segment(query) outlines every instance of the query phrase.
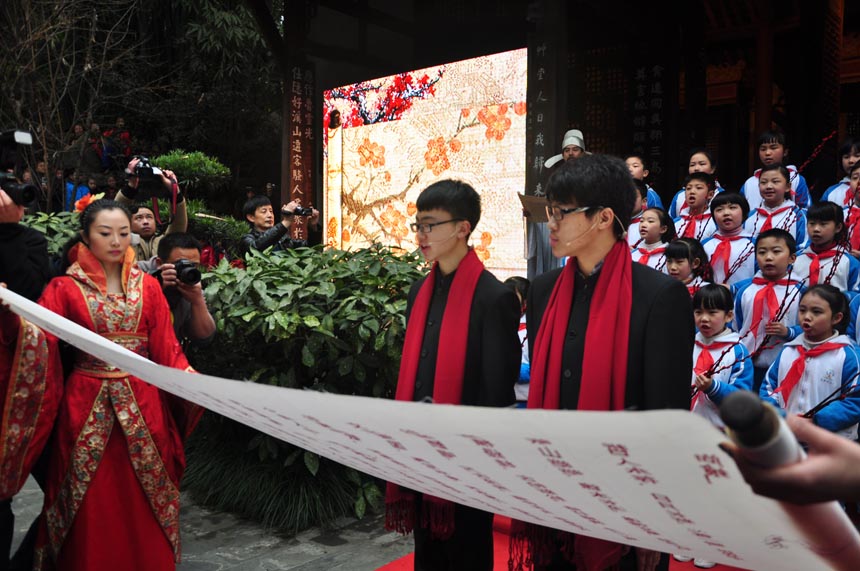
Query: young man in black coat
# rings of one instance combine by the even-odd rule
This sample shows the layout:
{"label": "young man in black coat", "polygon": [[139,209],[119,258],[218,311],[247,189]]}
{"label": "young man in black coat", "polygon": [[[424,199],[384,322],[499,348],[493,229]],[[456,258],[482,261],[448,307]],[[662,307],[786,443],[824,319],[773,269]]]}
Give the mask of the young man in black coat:
{"label": "young man in black coat", "polygon": [[[529,408],[613,410],[689,409],[694,327],[689,295],[683,284],[643,264],[633,263],[625,243],[625,234],[634,205],[636,189],[623,161],[604,155],[593,155],[566,162],[552,175],[547,188],[550,242],[554,255],[571,257],[568,267],[544,273],[533,280],[528,297],[527,322],[532,371]],[[637,569],[636,558],[640,559],[640,570],[668,569],[668,556],[638,548],[623,554],[620,569]],[[572,569],[576,568],[557,550],[552,560],[536,565],[534,569]],[[610,543],[601,548],[617,561],[623,550]],[[542,365],[545,381],[536,388],[535,375]],[[555,288],[559,291],[553,304],[550,297]]]}
{"label": "young man in black coat", "polygon": [[[417,222],[411,225],[424,257],[434,263],[430,274],[413,284],[408,298],[406,335],[396,396],[398,400],[500,407],[514,404],[514,386],[518,378],[521,354],[518,335],[519,304],[514,293],[486,270],[467,242],[480,217],[480,197],[472,187],[460,181],[442,180],[429,186],[417,198]],[[402,533],[415,532],[415,569],[423,571],[491,571],[493,567],[492,514],[408,490],[389,484],[386,496],[386,526]]]}

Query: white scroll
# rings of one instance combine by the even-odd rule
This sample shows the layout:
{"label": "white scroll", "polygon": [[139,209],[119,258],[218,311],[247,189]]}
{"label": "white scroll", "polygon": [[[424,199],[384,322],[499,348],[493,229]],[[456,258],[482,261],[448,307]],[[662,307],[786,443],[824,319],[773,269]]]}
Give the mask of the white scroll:
{"label": "white scroll", "polygon": [[244,424],[364,472],[427,493],[509,517],[627,544],[673,553],[691,555],[747,569],[811,570],[828,568],[808,547],[776,502],[753,495],[730,458],[716,447],[726,438],[701,417],[682,411],[616,412],[612,413],[499,409],[421,404],[303,391],[194,374],[159,366],[5,289],[0,289],[0,299],[25,318],[85,351],[163,389]]}

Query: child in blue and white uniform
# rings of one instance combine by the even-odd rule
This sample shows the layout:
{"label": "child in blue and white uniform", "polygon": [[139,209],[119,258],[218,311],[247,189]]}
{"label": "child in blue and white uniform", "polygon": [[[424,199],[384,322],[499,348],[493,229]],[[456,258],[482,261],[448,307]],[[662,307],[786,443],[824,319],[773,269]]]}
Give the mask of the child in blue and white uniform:
{"label": "child in blue and white uniform", "polygon": [[668,275],[682,282],[686,286],[691,297],[701,288],[710,283],[710,268],[707,255],[699,241],[692,238],[679,238],[669,244],[666,248],[665,254],[666,260],[666,267]]}
{"label": "child in blue and white uniform", "polygon": [[667,245],[675,238],[674,224],[665,211],[659,208],[647,208],[643,214],[639,226],[640,241],[637,247],[632,249],[631,253],[634,263],[640,263],[661,271],[667,274],[665,253]]}
{"label": "child in blue and white uniform", "polygon": [[794,239],[800,250],[807,246],[806,219],[802,210],[791,200],[787,197],[789,190],[789,172],[783,165],[774,164],[764,167],[761,171],[757,180],[759,187],[759,195],[763,200],[759,207],[753,208],[750,201],[751,213],[744,225],[745,231],[754,239],[761,233],[772,228],[777,228],[788,231]]}
{"label": "child in blue and white uniform", "polygon": [[632,177],[636,180],[643,181],[646,185],[647,194],[646,199],[646,207],[649,208],[657,207],[663,209],[663,204],[659,195],[651,186],[647,184],[647,178],[650,174],[648,169],[646,160],[641,155],[631,154],[626,157],[625,161]]}
{"label": "child in blue and white uniform", "polygon": [[718,228],[714,235],[703,241],[703,246],[709,257],[714,283],[730,285],[746,279],[752,278],[755,273],[755,248],[754,241],[744,230],[743,225],[749,214],[749,205],[743,196],[734,192],[723,192],[713,197],[710,207],[712,216]]}
{"label": "child in blue and white uniform", "polygon": [[[714,176],[715,188],[716,195],[725,191],[716,179],[716,161],[712,154],[707,150],[703,148],[696,148],[690,151],[690,157],[688,163],[688,174],[692,174],[698,172],[703,172]],[[681,188],[674,196],[670,203],[668,213],[674,220],[685,213],[688,207],[685,198],[685,188]]]}
{"label": "child in blue and white uniform", "polygon": [[675,220],[675,232],[680,237],[691,238],[701,241],[713,235],[717,229],[709,209],[709,204],[715,193],[715,183],[712,175],[700,172],[689,174],[685,181],[685,198],[688,209]]}
{"label": "child in blue and white uniform", "polygon": [[841,169],[845,176],[837,183],[828,188],[822,196],[822,201],[830,201],[844,208],[850,206],[854,201],[855,193],[851,188],[849,182],[851,167],[860,160],[860,137],[849,136],[840,146],[838,154],[840,158],[840,163]]}
{"label": "child in blue and white uniform", "polygon": [[803,333],[783,347],[777,359],[770,368],[760,389],[760,398],[791,415],[805,414],[843,387],[840,394],[848,396],[842,399],[837,398],[814,414],[812,419],[815,424],[852,440],[857,437],[857,425],[860,420],[860,393],[848,394],[857,388],[860,369],[860,355],[849,337],[845,333],[849,308],[847,298],[834,286],[820,283],[806,291],[801,299],[799,317]]}
{"label": "child in blue and white uniform", "polygon": [[523,277],[518,276],[514,276],[505,280],[503,283],[515,292],[520,303],[521,309],[521,316],[518,331],[522,352],[521,359],[520,375],[514,387],[514,392],[516,400],[515,408],[526,408],[528,397],[530,382],[530,363],[528,349],[526,319],[526,301],[530,284],[529,280]]}
{"label": "child in blue and white uniform", "polygon": [[775,360],[784,342],[794,339],[799,333],[797,329],[797,309],[804,286],[792,276],[790,269],[795,260],[796,244],[792,235],[784,230],[774,228],[762,233],[756,241],[756,261],[760,269],[753,278],[739,282],[731,286],[735,302],[735,329],[739,334],[742,342],[753,357],[754,373],[754,392],[757,392],[768,368]]}
{"label": "child in blue and white uniform", "polygon": [[643,180],[633,179],[637,192],[635,197],[634,208],[627,230],[627,242],[631,249],[638,247],[642,240],[639,231],[639,226],[646,204],[647,188]]}
{"label": "child in blue and white uniform", "polygon": [[[766,167],[778,164],[784,164],[788,173],[787,178],[790,184],[790,189],[786,195],[800,208],[807,208],[811,203],[808,187],[805,179],[797,170],[796,166],[787,164],[788,154],[785,135],[780,131],[765,131],[758,137],[758,153],[761,164]],[[740,192],[747,200],[752,211],[760,207],[763,201],[759,191],[760,187],[758,180],[764,168],[755,171],[744,184]]]}
{"label": "child in blue and white uniform", "polygon": [[843,217],[843,209],[835,203],[828,201],[813,203],[807,212],[807,229],[811,244],[799,253],[794,264],[794,271],[798,279],[804,280],[807,287],[823,283],[829,283],[853,297],[860,288],[860,261],[853,257],[846,248],[846,229]]}

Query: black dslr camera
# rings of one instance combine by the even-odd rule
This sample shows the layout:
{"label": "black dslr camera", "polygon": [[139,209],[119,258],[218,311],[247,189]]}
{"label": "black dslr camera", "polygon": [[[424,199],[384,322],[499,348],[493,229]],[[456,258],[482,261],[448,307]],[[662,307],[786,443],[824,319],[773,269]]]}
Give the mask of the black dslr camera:
{"label": "black dslr camera", "polygon": [[293,212],[288,211],[286,208],[282,209],[282,215],[287,217],[292,215],[308,217],[313,215],[313,208],[297,206]]}
{"label": "black dslr camera", "polygon": [[144,156],[138,156],[138,161],[133,170],[127,174],[138,178],[138,182],[136,200],[145,200],[152,197],[168,199],[172,191],[166,187],[162,178],[162,170],[157,167],[152,166],[148,158]]}
{"label": "black dslr camera", "polygon": [[177,279],[181,282],[188,285],[195,285],[201,281],[202,275],[197,265],[193,262],[186,259],[179,259],[174,264],[177,275]]}
{"label": "black dslr camera", "polygon": [[[33,202],[38,197],[38,189],[35,185],[18,183],[14,175],[10,173],[0,172],[0,186],[18,206],[25,206]],[[0,163],[4,168],[8,165],[15,165],[17,153],[17,144],[32,145],[32,136],[29,132],[18,130],[12,130],[0,133]]]}

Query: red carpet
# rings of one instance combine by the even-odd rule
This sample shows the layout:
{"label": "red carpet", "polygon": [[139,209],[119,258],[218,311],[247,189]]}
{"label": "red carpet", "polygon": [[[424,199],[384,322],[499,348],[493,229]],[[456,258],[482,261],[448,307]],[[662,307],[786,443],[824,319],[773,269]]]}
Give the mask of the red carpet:
{"label": "red carpet", "polygon": [[[494,522],[494,571],[507,571],[510,520],[497,515]],[[377,571],[412,571],[414,567],[414,555],[410,554],[377,569]],[[692,562],[682,563],[670,559],[669,571],[700,571]],[[711,571],[744,571],[738,568],[722,565],[716,565]]]}

